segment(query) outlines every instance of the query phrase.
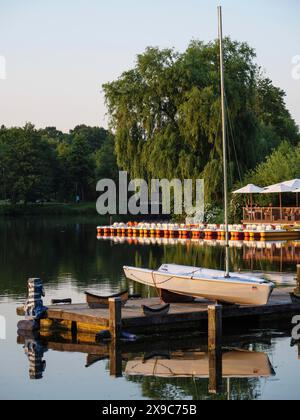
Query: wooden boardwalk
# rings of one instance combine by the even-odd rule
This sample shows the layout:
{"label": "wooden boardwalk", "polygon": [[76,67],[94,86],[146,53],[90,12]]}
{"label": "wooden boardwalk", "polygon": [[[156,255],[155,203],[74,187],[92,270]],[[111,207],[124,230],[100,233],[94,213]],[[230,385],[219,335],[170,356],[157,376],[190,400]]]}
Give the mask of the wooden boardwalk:
{"label": "wooden boardwalk", "polygon": [[[168,315],[162,316],[147,317],[143,314],[142,305],[152,306],[161,304],[158,298],[152,298],[150,299],[141,299],[129,300],[122,310],[121,325],[123,330],[133,332],[158,332],[183,329],[186,325],[198,324],[202,321],[207,321],[208,317],[208,305],[214,303],[209,301],[199,300],[193,303],[178,303],[172,304]],[[69,330],[74,329],[84,332],[98,332],[104,329],[108,329],[110,325],[110,315],[108,307],[93,309],[89,308],[87,304],[74,304],[72,305],[56,305],[48,307],[47,319],[41,321],[41,328],[61,328]],[[223,320],[251,320],[259,318],[266,319],[270,317],[280,319],[284,318],[285,316],[289,317],[293,314],[300,314],[300,304],[292,302],[290,295],[294,290],[290,288],[275,289],[267,306],[223,306],[222,314]],[[16,313],[20,316],[24,316],[24,312],[23,308],[18,308]]]}

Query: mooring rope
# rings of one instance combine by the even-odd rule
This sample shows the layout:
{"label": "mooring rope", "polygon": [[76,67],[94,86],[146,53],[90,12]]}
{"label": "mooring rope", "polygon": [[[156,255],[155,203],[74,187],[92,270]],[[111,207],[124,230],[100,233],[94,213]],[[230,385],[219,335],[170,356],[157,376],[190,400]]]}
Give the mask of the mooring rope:
{"label": "mooring rope", "polygon": [[152,271],[151,276],[152,274],[152,278],[154,285],[157,295],[160,299],[160,302],[162,305],[163,301],[161,297],[161,294],[157,286],[156,281],[154,274],[154,271]]}

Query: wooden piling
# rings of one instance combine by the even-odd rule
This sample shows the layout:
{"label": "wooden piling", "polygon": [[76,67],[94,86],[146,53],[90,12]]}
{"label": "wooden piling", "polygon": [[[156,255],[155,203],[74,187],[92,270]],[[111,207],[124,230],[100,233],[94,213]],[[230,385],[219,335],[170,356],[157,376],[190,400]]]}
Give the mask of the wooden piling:
{"label": "wooden piling", "polygon": [[109,299],[109,328],[111,335],[112,339],[119,339],[121,333],[122,315],[121,316],[122,308],[122,302],[121,298],[113,298]]}
{"label": "wooden piling", "polygon": [[297,268],[297,272],[296,283],[297,281],[296,289],[294,291],[294,295],[298,297],[300,297],[300,266],[298,263]]}
{"label": "wooden piling", "polygon": [[123,376],[122,367],[122,354],[119,341],[115,339],[113,339],[110,344],[109,349],[109,358],[110,376],[117,378],[121,378]]}
{"label": "wooden piling", "polygon": [[214,394],[220,393],[222,386],[222,306],[220,305],[208,306],[208,340],[209,362],[209,393]]}

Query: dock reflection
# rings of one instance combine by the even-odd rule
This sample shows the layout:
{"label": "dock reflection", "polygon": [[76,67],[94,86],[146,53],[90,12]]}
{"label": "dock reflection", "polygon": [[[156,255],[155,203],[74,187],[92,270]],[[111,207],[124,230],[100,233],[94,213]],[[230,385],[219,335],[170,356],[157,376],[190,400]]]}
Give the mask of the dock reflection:
{"label": "dock reflection", "polygon": [[[291,285],[295,285],[294,276],[295,265],[300,264],[300,241],[281,241],[233,240],[229,242],[232,250],[232,266],[237,270],[255,272],[260,275],[277,284]],[[165,253],[170,261],[175,254],[171,252],[172,248],[177,249],[176,262],[181,255],[182,249],[184,247],[187,261],[193,260],[196,250],[201,250],[201,261],[205,262],[205,266],[215,268],[215,256],[221,255],[226,244],[224,240],[210,239],[195,239],[143,237],[132,238],[124,237],[98,237],[99,241],[109,242],[115,245],[129,245],[143,247],[154,247],[152,246],[164,247]]]}
{"label": "dock reflection", "polygon": [[[96,343],[93,335],[79,334],[76,338],[67,332],[57,334],[42,332],[34,336],[18,336],[18,344],[23,345],[25,353],[28,356],[30,379],[42,379],[46,366],[44,356],[47,351],[77,353],[86,354],[85,368],[93,369],[97,367],[97,363],[108,361],[107,368],[111,376],[142,384],[159,383],[164,386],[176,384],[176,387],[188,386],[193,383],[200,387],[202,397],[210,395],[210,356],[207,346],[206,337],[199,335],[193,338],[160,338],[133,342],[113,341]],[[214,392],[218,394],[220,398],[231,398],[232,381],[239,380],[245,381],[243,389],[252,389],[255,384],[259,386],[259,379],[273,377],[275,373],[268,355],[268,350],[271,350],[273,333],[259,338],[253,334],[245,336],[225,336],[222,351],[222,387]],[[152,398],[151,391],[149,395],[144,395]]]}

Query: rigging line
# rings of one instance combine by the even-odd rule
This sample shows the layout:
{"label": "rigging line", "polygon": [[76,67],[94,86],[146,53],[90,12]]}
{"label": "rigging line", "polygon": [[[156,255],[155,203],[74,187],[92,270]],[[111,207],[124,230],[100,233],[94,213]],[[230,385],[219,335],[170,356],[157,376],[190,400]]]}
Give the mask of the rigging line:
{"label": "rigging line", "polygon": [[152,274],[152,278],[155,288],[157,294],[160,299],[160,303],[162,303],[163,302],[161,293],[160,293],[156,283],[156,280],[154,275],[154,271],[152,271],[151,276]]}
{"label": "rigging line", "polygon": [[[164,284],[176,277],[173,276],[169,278],[168,278],[165,280],[159,283],[157,283],[154,279],[154,277],[153,279],[155,286],[153,287],[157,287],[157,284],[162,285],[160,284]],[[136,279],[139,283],[139,278],[134,274],[132,273],[131,275],[136,278]],[[154,274],[154,273],[152,270],[152,277]],[[151,286],[149,283],[148,286]]]}
{"label": "rigging line", "polygon": [[[229,170],[229,181],[230,181],[229,185],[233,186],[233,181],[234,177],[233,170],[231,162],[233,162],[231,150],[229,142],[227,144],[227,152],[228,160],[229,166],[228,164]],[[227,138],[229,138],[228,124],[227,123],[226,130]]]}
{"label": "rigging line", "polygon": [[227,112],[229,124],[228,124],[230,131],[230,135],[234,151],[235,159],[237,166],[239,179],[242,181],[242,176],[241,169],[238,157],[237,150],[236,146],[235,139],[234,129],[232,121],[228,107],[227,108]]}
{"label": "rigging line", "polygon": [[[227,144],[228,155],[229,165],[229,173],[231,185],[232,187],[234,180],[234,165],[231,164],[235,161],[235,156],[232,156],[232,147],[230,147],[230,141],[228,141]],[[229,124],[226,125],[227,136],[229,139],[230,140]],[[228,116],[228,111],[227,114]]]}
{"label": "rigging line", "polygon": [[226,107],[228,119],[229,124],[228,124],[231,134],[231,138],[234,150],[236,163],[237,163],[238,172],[240,180],[241,182],[242,180],[241,170],[240,166],[237,153],[237,149],[236,149],[234,129],[231,116],[229,110],[227,98],[226,93],[225,96]]}
{"label": "rigging line", "polygon": [[[210,153],[210,157],[212,160],[213,162],[216,151],[216,146],[219,135],[219,130],[221,122],[221,118],[219,114],[218,119],[217,126],[216,130],[215,139],[213,143],[213,147],[211,152]],[[211,183],[211,179],[214,175],[212,171],[209,171],[208,181],[208,185],[212,184]]]}
{"label": "rigging line", "polygon": [[[157,290],[159,290],[158,286],[165,284],[170,281],[177,278],[179,276],[174,275],[170,277],[169,277],[163,281],[161,281],[158,283],[155,278],[155,272],[153,271],[152,270],[151,274],[154,286]],[[195,274],[198,272],[202,272],[202,270],[201,268],[187,274],[191,275],[190,276],[190,280],[197,280],[197,278],[194,278],[194,274]],[[132,277],[134,277],[139,283],[139,279],[135,274],[131,273]],[[188,278],[188,275],[185,276]],[[151,286],[149,283],[148,286]]]}

